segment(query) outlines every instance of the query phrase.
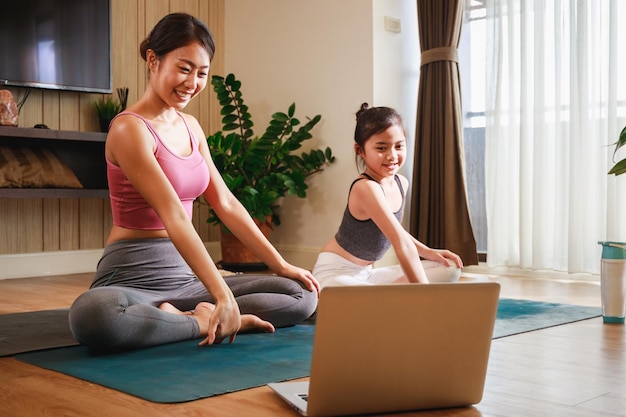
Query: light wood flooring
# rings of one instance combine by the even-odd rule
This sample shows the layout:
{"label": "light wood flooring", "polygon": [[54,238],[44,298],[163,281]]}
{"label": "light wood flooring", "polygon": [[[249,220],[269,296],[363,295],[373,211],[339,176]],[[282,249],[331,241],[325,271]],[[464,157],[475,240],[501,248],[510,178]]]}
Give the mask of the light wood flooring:
{"label": "light wood flooring", "polygon": [[[483,400],[474,407],[396,414],[404,416],[568,416],[626,416],[626,333],[624,325],[603,325],[601,317],[561,326],[494,340],[492,344],[489,367]],[[154,403],[71,377],[25,364],[11,358],[0,358],[0,417],[74,416],[155,416],[295,416],[299,415],[280,400],[265,386],[187,403],[166,405]],[[483,266],[466,268],[462,280],[493,280],[501,283],[501,297],[516,298],[594,306],[600,306],[600,288],[597,276],[573,276],[548,272],[534,272],[488,269]],[[91,279],[91,273],[66,276],[0,280],[0,313],[8,313],[68,307],[77,295],[87,288]]]}

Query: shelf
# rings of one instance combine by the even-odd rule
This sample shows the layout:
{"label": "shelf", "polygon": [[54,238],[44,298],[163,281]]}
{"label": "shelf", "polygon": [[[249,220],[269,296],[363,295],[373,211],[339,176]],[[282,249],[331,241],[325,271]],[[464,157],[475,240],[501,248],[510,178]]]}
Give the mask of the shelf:
{"label": "shelf", "polygon": [[0,198],[81,198],[108,198],[109,194],[107,189],[72,189],[50,188],[0,188]]}
{"label": "shelf", "polygon": [[74,173],[84,187],[80,189],[54,188],[0,188],[0,198],[108,198],[108,192],[104,149],[107,133],[70,131],[35,128],[25,128],[5,126],[0,126],[0,145],[15,146],[24,146],[34,148],[45,148],[54,152]]}
{"label": "shelf", "polygon": [[98,132],[90,132],[70,131],[35,128],[26,128],[6,126],[0,126],[0,138],[15,138],[34,139],[58,141],[100,142],[104,143],[106,139],[106,133]]}

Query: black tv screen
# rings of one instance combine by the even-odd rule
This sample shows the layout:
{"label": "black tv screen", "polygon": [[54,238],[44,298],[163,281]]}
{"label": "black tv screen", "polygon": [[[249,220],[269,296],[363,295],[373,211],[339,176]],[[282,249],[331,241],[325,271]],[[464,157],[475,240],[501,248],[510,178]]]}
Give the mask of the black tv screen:
{"label": "black tv screen", "polygon": [[111,65],[110,0],[13,0],[4,2],[0,10],[0,84],[15,86],[77,91],[112,93]]}

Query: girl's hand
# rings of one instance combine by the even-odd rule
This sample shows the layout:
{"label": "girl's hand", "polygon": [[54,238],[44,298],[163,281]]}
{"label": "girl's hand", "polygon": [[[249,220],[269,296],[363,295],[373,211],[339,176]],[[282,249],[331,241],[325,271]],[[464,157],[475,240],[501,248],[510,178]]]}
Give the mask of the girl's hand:
{"label": "girl's hand", "polygon": [[319,282],[315,279],[311,272],[305,269],[290,264],[286,264],[280,271],[275,271],[278,275],[287,277],[302,282],[309,291],[315,291],[319,298],[320,290],[320,286]]}
{"label": "girl's hand", "polygon": [[207,337],[199,343],[200,346],[209,345],[216,343],[221,343],[225,338],[229,337],[229,343],[231,343],[235,340],[236,334],[239,330],[241,326],[241,319],[238,304],[233,300],[218,301],[215,306],[214,310],[209,318],[208,333]]}
{"label": "girl's hand", "polygon": [[460,269],[464,266],[463,265],[461,258],[456,254],[448,250],[433,249],[429,248],[420,250],[420,256],[426,259],[439,262],[443,264],[447,267],[451,266],[450,261],[451,261],[453,265]]}

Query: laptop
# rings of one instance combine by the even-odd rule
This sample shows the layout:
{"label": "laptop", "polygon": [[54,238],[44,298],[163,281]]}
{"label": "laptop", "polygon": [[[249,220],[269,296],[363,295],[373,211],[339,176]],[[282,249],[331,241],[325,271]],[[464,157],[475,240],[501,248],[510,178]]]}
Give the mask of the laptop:
{"label": "laptop", "polygon": [[304,416],[315,417],[394,412],[466,406],[481,402],[501,285],[493,282],[446,283],[327,287],[321,291],[318,307],[309,381],[270,382],[269,387]]}

